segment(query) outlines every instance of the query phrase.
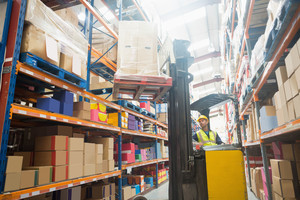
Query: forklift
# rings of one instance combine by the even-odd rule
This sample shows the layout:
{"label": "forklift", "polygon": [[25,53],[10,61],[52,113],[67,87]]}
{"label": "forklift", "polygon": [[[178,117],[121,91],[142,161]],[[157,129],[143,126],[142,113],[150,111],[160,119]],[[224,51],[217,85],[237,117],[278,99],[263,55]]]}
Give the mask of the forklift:
{"label": "forklift", "polygon": [[[173,49],[175,61],[170,64],[170,75],[173,80],[173,85],[169,92],[168,101],[169,159],[169,199],[174,200],[242,200],[248,199],[245,176],[243,155],[241,141],[241,134],[239,121],[238,102],[235,96],[226,94],[212,94],[202,98],[190,105],[189,83],[193,80],[193,75],[188,72],[188,68],[192,65],[194,59],[190,55],[188,48],[191,42],[184,40],[175,40],[173,43]],[[211,108],[219,106],[233,100],[236,109],[235,118],[237,125],[237,131],[238,143],[202,147],[198,150],[193,150],[191,119],[191,109],[195,110],[208,117]]]}

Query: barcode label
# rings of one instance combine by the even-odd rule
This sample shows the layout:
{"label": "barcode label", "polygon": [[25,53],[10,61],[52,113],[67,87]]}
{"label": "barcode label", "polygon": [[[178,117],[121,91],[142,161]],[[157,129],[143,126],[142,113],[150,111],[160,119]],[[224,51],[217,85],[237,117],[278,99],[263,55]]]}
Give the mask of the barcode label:
{"label": "barcode label", "polygon": [[32,194],[33,196],[41,194],[40,193],[40,191],[34,191],[36,192],[32,192]]}
{"label": "barcode label", "polygon": [[54,120],[58,119],[56,117],[52,116],[50,116],[50,119]]}
{"label": "barcode label", "polygon": [[63,86],[64,89],[68,89],[68,86],[64,85]]}
{"label": "barcode label", "polygon": [[63,119],[64,122],[69,122],[69,120],[67,119]]}
{"label": "barcode label", "polygon": [[43,114],[40,114],[41,119],[42,118],[46,118],[47,116]]}
{"label": "barcode label", "polygon": [[47,78],[45,78],[45,82],[46,81],[51,83],[51,79]]}
{"label": "barcode label", "polygon": [[19,110],[18,113],[21,114],[27,114],[27,112],[22,110]]}
{"label": "barcode label", "polygon": [[28,70],[25,71],[25,72],[30,75],[33,75],[34,73]]}

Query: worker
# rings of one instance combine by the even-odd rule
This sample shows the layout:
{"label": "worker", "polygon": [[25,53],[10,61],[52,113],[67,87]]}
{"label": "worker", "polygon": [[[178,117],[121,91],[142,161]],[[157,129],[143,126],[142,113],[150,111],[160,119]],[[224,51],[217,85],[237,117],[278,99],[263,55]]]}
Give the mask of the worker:
{"label": "worker", "polygon": [[209,121],[207,117],[205,115],[201,115],[198,119],[197,121],[200,123],[201,128],[193,137],[193,139],[199,143],[200,143],[200,146],[208,146],[224,144],[221,139],[217,133],[211,130],[209,130],[208,125]]}

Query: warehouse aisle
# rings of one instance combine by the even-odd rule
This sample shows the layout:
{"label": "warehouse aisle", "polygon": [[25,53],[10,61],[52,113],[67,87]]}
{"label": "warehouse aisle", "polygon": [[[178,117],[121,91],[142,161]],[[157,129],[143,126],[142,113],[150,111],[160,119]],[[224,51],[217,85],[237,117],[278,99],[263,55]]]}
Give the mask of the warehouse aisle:
{"label": "warehouse aisle", "polygon": [[[155,189],[143,196],[147,198],[147,200],[165,200],[169,199],[168,197],[169,181],[165,183],[157,189]],[[250,190],[248,186],[247,188],[248,192],[248,200],[258,200],[255,196]]]}
{"label": "warehouse aisle", "polygon": [[144,197],[145,197],[149,200],[167,200],[169,199],[168,196],[169,185],[169,181],[168,181],[162,185],[158,188],[153,190],[145,195]]}

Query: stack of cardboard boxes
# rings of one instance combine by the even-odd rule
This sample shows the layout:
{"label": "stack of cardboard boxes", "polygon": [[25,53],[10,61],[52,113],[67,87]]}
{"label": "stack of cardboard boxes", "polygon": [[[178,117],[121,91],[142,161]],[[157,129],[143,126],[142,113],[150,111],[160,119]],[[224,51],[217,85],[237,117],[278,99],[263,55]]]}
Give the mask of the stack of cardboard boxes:
{"label": "stack of cardboard boxes", "polygon": [[258,131],[258,127],[256,118],[257,114],[256,116],[256,111],[254,103],[253,103],[252,107],[251,114],[249,114],[249,120],[247,122],[246,130],[247,136],[247,140],[248,142],[255,141],[258,139],[259,139]]}
{"label": "stack of cardboard boxes", "polygon": [[103,173],[103,144],[96,144],[95,154],[96,158],[95,157],[96,163],[96,171],[97,175],[99,173]]}
{"label": "stack of cardboard boxes", "polygon": [[[103,172],[112,171],[114,170],[114,164],[115,164],[113,156],[114,144],[114,140],[113,138],[105,137],[95,137],[97,136],[88,138],[88,141],[91,142],[98,144],[102,144],[103,146],[103,159],[102,164],[103,162],[102,168],[103,166]],[[94,154],[95,156],[95,152],[94,150]]]}
{"label": "stack of cardboard boxes", "polygon": [[71,179],[81,177],[83,176],[83,172],[84,154],[83,155],[84,147],[84,139],[82,138],[69,138],[69,153],[68,157],[69,159],[69,163],[68,178]]}
{"label": "stack of cardboard boxes", "polygon": [[[90,200],[103,199],[115,200],[115,184],[113,183],[104,184],[102,183],[96,183],[92,184],[92,191]],[[90,198],[86,199],[89,200],[89,199]]]}
{"label": "stack of cardboard boxes", "polygon": [[90,175],[95,174],[96,170],[96,159],[95,161],[96,153],[95,155],[96,149],[96,145],[93,143],[84,143],[84,168],[84,176],[86,176]]}
{"label": "stack of cardboard boxes", "polygon": [[73,116],[84,120],[90,120],[91,113],[90,108],[90,103],[88,102],[82,101],[80,102],[74,102]]}
{"label": "stack of cardboard boxes", "polygon": [[[21,52],[30,52],[43,59],[72,73],[86,80],[86,64],[88,48],[88,42],[80,31],[77,26],[71,25],[46,6],[39,0],[29,0],[27,3],[27,9],[25,17],[25,21],[28,22],[24,27],[24,31],[21,48]],[[74,24],[78,22],[77,17],[73,15],[72,19],[70,19]],[[66,17],[66,13],[59,11],[61,16]],[[67,11],[67,15],[70,16],[72,12]]]}
{"label": "stack of cardboard boxes", "polygon": [[279,90],[274,96],[277,117],[278,121],[278,125],[281,125],[297,118],[300,117],[300,106],[296,106],[300,104],[300,94],[299,96],[300,84],[300,39],[291,50],[287,57],[286,56],[285,62],[286,66],[281,66],[275,71],[276,75],[277,82]]}
{"label": "stack of cardboard boxes", "polygon": [[34,164],[36,166],[53,166],[53,176],[52,180],[53,182],[60,181],[68,179],[68,139],[70,139],[66,136],[43,136],[39,137],[36,137],[35,141]]}
{"label": "stack of cardboard boxes", "polygon": [[[122,145],[122,164],[125,164],[134,163],[136,158],[135,149],[135,144],[133,143],[125,143],[123,144]],[[116,143],[114,149],[115,149],[114,154],[114,159],[117,163],[118,159],[118,146]]]}
{"label": "stack of cardboard boxes", "polygon": [[118,52],[117,65],[118,69],[116,75],[118,77],[125,75],[137,75],[148,76],[146,75],[154,76],[158,76],[160,75],[158,67],[157,58],[157,26],[153,23],[137,21],[123,21],[119,23],[119,29]]}

